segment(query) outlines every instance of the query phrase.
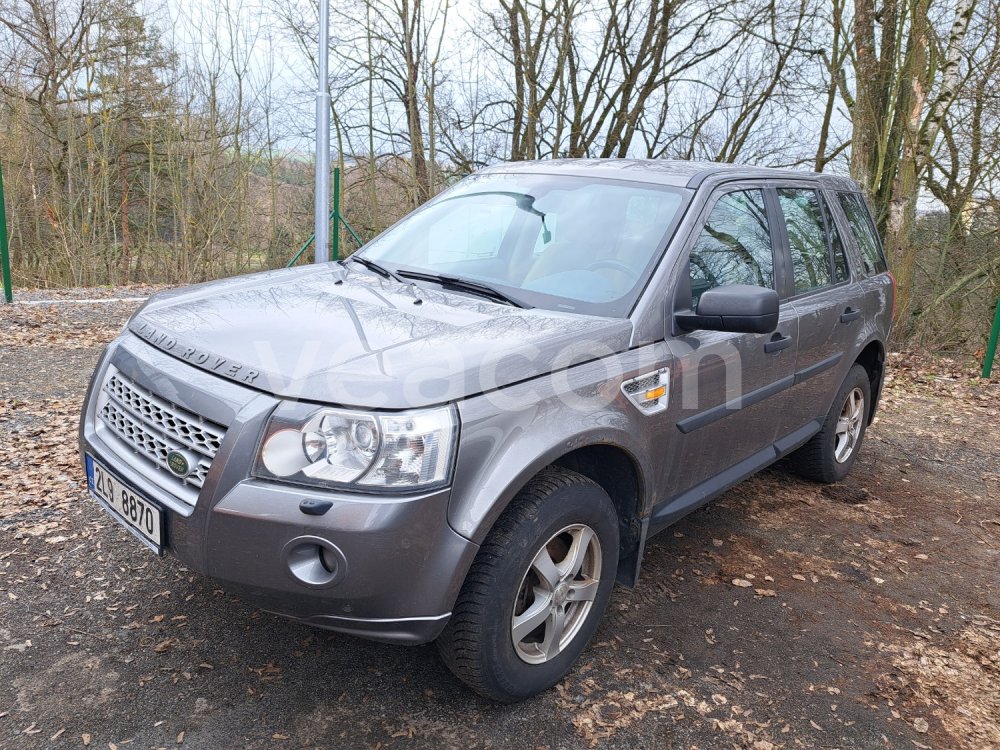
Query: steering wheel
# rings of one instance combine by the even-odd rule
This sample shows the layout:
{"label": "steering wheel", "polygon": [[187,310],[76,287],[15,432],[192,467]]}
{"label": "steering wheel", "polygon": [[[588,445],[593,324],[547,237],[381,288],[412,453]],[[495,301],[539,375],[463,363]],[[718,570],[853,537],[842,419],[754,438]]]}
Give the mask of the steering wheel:
{"label": "steering wheel", "polygon": [[600,268],[608,268],[619,272],[625,275],[633,281],[638,279],[638,275],[634,269],[619,261],[612,259],[604,259],[594,262],[585,269],[589,271],[594,271]]}

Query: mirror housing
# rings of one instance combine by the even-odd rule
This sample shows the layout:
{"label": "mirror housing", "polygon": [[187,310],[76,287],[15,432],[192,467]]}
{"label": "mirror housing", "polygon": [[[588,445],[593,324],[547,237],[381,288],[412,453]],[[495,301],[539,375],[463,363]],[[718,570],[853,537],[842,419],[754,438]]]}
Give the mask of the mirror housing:
{"label": "mirror housing", "polygon": [[726,285],[707,290],[702,294],[694,314],[682,313],[675,315],[677,325],[684,331],[707,330],[740,333],[770,333],[776,330],[779,316],[779,299],[776,290],[752,285]]}

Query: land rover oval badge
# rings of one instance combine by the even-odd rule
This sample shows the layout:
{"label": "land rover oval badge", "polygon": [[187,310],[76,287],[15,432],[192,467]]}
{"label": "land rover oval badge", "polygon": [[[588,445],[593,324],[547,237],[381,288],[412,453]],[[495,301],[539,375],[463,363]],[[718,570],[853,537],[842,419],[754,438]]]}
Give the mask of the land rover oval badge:
{"label": "land rover oval badge", "polygon": [[167,466],[171,473],[180,478],[185,478],[189,476],[193,468],[192,463],[183,452],[175,450],[171,450],[166,457]]}

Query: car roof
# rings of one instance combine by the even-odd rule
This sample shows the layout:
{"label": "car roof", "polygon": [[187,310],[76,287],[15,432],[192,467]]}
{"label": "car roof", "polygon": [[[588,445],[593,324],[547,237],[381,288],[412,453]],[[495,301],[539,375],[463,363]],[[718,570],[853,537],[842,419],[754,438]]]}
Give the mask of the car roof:
{"label": "car roof", "polygon": [[745,179],[810,179],[832,189],[854,192],[860,192],[859,185],[848,177],[804,170],[783,169],[704,161],[645,159],[553,159],[549,160],[505,162],[485,168],[479,174],[521,173],[528,174],[560,174],[574,176],[621,179],[696,189],[705,183]]}

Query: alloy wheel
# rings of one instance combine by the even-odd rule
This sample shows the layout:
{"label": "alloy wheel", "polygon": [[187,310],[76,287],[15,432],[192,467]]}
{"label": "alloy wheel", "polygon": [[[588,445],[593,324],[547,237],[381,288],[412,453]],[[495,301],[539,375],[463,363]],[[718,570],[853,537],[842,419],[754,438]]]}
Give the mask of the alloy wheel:
{"label": "alloy wheel", "polygon": [[532,664],[542,664],[554,658],[568,646],[580,630],[592,609],[600,581],[602,561],[601,544],[593,528],[583,524],[574,524],[566,527],[556,533],[538,550],[523,578],[517,593],[511,623],[511,635],[516,653],[522,661]]}
{"label": "alloy wheel", "polygon": [[861,388],[855,388],[850,391],[844,404],[836,425],[834,451],[835,460],[839,463],[844,463],[852,456],[862,431],[865,412],[865,397]]}

